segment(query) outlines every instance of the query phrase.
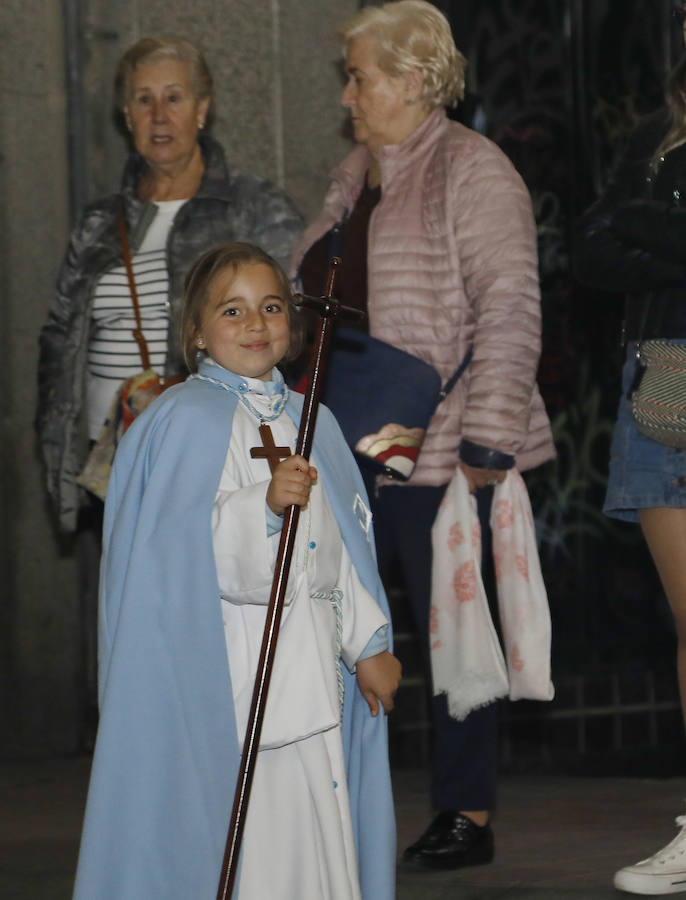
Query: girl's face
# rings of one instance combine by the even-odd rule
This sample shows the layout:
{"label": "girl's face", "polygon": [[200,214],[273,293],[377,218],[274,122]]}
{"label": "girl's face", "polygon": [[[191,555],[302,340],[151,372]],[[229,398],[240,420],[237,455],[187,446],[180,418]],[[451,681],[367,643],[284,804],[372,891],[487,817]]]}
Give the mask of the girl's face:
{"label": "girl's face", "polygon": [[272,369],[284,356],[288,348],[290,339],[287,302],[275,272],[269,265],[262,263],[246,263],[236,268],[228,267],[218,273],[209,286],[208,299],[202,314],[200,330],[195,340],[196,346],[207,353],[217,363],[236,374],[268,381],[272,380]]}

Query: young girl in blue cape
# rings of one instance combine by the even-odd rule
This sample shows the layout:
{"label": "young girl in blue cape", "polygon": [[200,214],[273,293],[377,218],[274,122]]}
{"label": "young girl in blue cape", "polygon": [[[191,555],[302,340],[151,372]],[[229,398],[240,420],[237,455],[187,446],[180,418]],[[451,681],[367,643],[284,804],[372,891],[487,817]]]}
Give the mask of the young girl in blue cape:
{"label": "young girl in blue cape", "polygon": [[391,900],[394,896],[395,834],[384,711],[390,710],[401,668],[388,649],[389,615],[375,560],[366,494],[353,459],[330,412],[320,406],[310,463],[292,452],[270,475],[267,459],[252,459],[250,449],[261,445],[258,425],[269,423],[276,445],[294,450],[303,397],[289,392],[277,367],[290,345],[291,294],[286,276],[269,256],[249,244],[228,244],[205,253],[187,275],[182,339],[191,378],[164,393],[130,428],[117,451],[106,504],[99,616],[101,717],[95,751],[75,889],[76,900],[213,900],[216,893],[284,509],[297,503],[301,513],[243,841],[235,898],[246,900]]}

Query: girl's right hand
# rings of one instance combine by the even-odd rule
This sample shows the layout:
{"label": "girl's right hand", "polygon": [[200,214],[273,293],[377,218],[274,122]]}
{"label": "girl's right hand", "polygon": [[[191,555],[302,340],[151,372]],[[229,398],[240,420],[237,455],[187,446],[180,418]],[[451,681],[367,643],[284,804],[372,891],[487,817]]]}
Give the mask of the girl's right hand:
{"label": "girl's right hand", "polygon": [[372,717],[377,717],[380,705],[387,715],[394,707],[394,697],[400,683],[402,668],[398,659],[387,650],[363,660],[358,660],[356,666],[356,675],[359,688],[369,707]]}
{"label": "girl's right hand", "polygon": [[308,503],[311,488],[317,479],[317,470],[313,467],[300,455],[291,455],[279,463],[274,472],[266,494],[266,501],[271,510],[277,515],[283,515],[287,506],[294,505],[304,507]]}

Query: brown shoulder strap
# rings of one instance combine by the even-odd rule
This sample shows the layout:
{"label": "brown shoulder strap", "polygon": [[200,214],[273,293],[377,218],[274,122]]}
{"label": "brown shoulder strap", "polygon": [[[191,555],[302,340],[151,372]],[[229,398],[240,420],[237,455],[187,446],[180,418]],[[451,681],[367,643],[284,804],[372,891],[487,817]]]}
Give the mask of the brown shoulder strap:
{"label": "brown shoulder strap", "polygon": [[142,364],[144,370],[151,367],[147,342],[143,334],[138,297],[135,282],[124,215],[124,200],[120,194],[117,199],[117,211],[119,230],[124,260],[136,322],[136,328],[131,331],[137,343]]}

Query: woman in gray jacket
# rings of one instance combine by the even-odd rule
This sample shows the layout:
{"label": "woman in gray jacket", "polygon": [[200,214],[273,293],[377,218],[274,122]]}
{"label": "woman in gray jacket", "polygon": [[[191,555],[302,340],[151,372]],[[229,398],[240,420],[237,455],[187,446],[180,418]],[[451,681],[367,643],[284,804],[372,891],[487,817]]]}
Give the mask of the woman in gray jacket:
{"label": "woman in gray jacket", "polygon": [[285,194],[261,178],[229,172],[221,146],[203,132],[211,104],[212,78],[201,52],[187,39],[171,35],[142,38],[125,52],[118,66],[115,81],[115,100],[125,119],[134,148],[126,164],[120,193],[98,200],[86,208],[72,234],[47,319],[40,336],[38,434],[47,472],[47,487],[63,530],[73,532],[77,527],[80,509],[89,504],[85,491],[75,483],[122,380],[143,368],[132,330],[135,325],[118,226],[117,207],[122,197],[135,278],[152,366],[162,376],[185,374],[176,331],[184,275],[198,254],[221,241],[244,240],[259,245],[280,262],[286,262],[302,229],[301,217]]}
{"label": "woman in gray jacket", "polygon": [[97,439],[121,382],[143,368],[133,333],[135,321],[119,231],[118,212],[122,204],[135,281],[152,366],[160,376],[172,377],[186,374],[176,334],[184,275],[201,252],[223,241],[245,240],[259,245],[280,262],[286,262],[302,227],[302,219],[286,195],[263,179],[229,172],[221,146],[203,131],[211,105],[212,79],[202,54],[190,41],[176,36],[144,37],[126,50],[118,66],[115,81],[116,101],[132,138],[133,150],[125,165],[120,192],[95,201],[85,209],[71,235],[46,322],[40,334],[39,393],[36,426],[46,470],[47,488],[62,531],[78,533],[76,549],[80,574],[84,659],[86,745],[96,716],[96,602],[103,503],[76,483],[92,444]]}

